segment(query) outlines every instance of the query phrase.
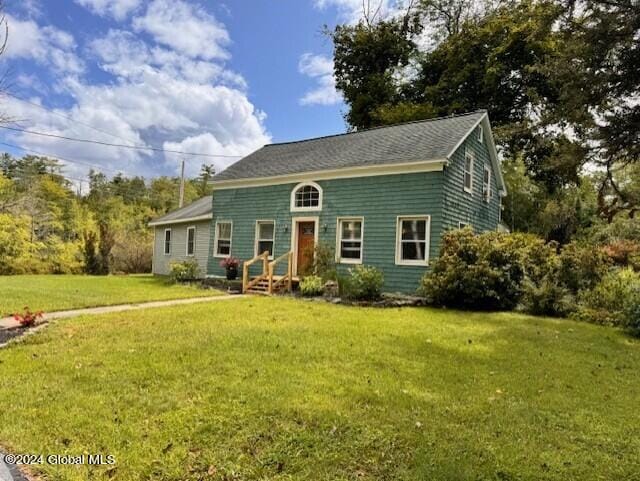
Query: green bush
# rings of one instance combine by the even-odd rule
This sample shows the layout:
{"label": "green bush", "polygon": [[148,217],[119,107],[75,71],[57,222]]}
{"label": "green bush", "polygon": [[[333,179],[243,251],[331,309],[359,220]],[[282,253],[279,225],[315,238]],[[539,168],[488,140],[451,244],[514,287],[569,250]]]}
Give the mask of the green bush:
{"label": "green bush", "polygon": [[337,274],[334,249],[328,244],[320,241],[316,246],[314,251],[313,274],[322,278],[324,281],[337,279]]}
{"label": "green bush", "polygon": [[577,243],[571,243],[564,246],[559,255],[558,283],[568,289],[571,293],[576,294],[580,291],[591,289],[598,284],[608,271],[610,264],[605,253],[599,248],[593,245],[581,245]]}
{"label": "green bush", "polygon": [[572,311],[575,301],[569,290],[559,282],[560,259],[557,253],[557,245],[554,241],[547,244],[540,242],[531,242],[523,252],[524,260],[525,277],[522,284],[521,309],[534,315],[565,316]]}
{"label": "green bush", "polygon": [[314,275],[310,275],[303,278],[300,283],[300,291],[303,296],[310,297],[322,295],[324,287],[324,283],[323,279],[319,276]]}
{"label": "green bush", "polygon": [[350,292],[349,296],[355,299],[362,300],[374,300],[380,297],[384,281],[383,273],[375,267],[359,265],[350,270]]}
{"label": "green bush", "polygon": [[170,265],[170,272],[169,277],[172,282],[176,283],[193,281],[199,277],[200,268],[196,260],[188,260],[187,261],[177,262],[172,262]]}
{"label": "green bush", "polygon": [[[544,243],[541,239],[531,235],[490,232],[475,236],[470,228],[448,232],[443,237],[440,255],[434,262],[432,271],[423,277],[419,291],[431,304],[469,309],[486,310],[509,310],[515,308],[522,296],[522,286],[527,270],[534,271],[535,266],[528,264],[528,259],[533,258],[529,253],[536,249],[541,249]],[[539,273],[535,276],[542,278],[543,274]]]}
{"label": "green bush", "polygon": [[579,296],[578,308],[574,315],[577,319],[598,324],[632,328],[638,328],[638,312],[640,312],[640,275],[631,269],[621,269],[612,271],[603,277],[601,281],[591,289],[582,291]]}

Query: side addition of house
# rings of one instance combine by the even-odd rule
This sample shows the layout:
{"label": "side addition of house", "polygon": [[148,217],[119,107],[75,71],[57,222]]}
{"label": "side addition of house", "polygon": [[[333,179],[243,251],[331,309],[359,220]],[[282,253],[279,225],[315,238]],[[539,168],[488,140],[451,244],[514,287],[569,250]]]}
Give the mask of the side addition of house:
{"label": "side addition of house", "polygon": [[210,250],[210,235],[212,215],[212,196],[206,196],[180,209],[171,212],[150,222],[149,226],[154,228],[153,268],[152,273],[159,275],[168,275],[170,271],[170,263],[175,262],[180,262],[188,260],[194,260],[198,262],[201,278],[206,276],[208,261]]}

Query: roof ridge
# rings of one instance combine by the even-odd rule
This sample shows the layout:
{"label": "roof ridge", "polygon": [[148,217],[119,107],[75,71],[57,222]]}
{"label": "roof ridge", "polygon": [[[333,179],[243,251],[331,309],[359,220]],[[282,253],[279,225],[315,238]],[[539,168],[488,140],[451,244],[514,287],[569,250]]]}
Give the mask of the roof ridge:
{"label": "roof ridge", "polygon": [[396,123],[394,124],[382,125],[359,130],[328,135],[297,140],[267,144],[262,147],[265,148],[274,146],[287,145],[331,138],[357,134],[361,133],[406,125],[421,123],[426,123],[436,121],[462,117],[480,113],[487,113],[487,109],[479,109],[474,111],[460,114],[454,114],[446,116],[435,117],[427,119],[416,120]]}

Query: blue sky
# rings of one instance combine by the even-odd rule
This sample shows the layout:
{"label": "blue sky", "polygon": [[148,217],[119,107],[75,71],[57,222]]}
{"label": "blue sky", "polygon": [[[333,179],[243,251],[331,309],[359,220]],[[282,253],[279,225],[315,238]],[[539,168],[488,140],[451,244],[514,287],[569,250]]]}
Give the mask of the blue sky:
{"label": "blue sky", "polygon": [[[217,158],[187,156],[188,173],[196,174],[202,162],[214,163],[218,170],[264,144],[345,132],[344,105],[334,87],[331,58],[332,44],[321,32],[323,26],[357,19],[362,0],[232,0],[222,1],[172,0],[25,0],[8,2],[9,43],[1,59],[3,70],[8,72],[9,92],[32,103],[9,97],[3,98],[4,109],[20,128],[106,142],[153,146],[167,149],[229,156]],[[0,131],[0,141],[31,150],[85,163],[66,163],[67,174],[81,178],[88,173],[87,163],[94,164],[110,176],[117,171],[148,176],[177,173],[179,155],[76,143],[12,131]],[[18,154],[25,152],[1,145],[2,149]]]}

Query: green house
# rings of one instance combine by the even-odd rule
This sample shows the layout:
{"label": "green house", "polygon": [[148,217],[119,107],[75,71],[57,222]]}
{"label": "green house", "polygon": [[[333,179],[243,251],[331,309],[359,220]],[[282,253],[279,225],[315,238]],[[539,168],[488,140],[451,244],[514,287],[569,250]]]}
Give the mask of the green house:
{"label": "green house", "polygon": [[220,261],[229,256],[237,257],[247,265],[246,290],[272,291],[288,285],[309,271],[316,244],[322,243],[333,248],[338,269],[344,271],[357,264],[375,266],[384,272],[384,289],[389,292],[414,292],[433,259],[438,255],[442,234],[449,229],[470,226],[477,231],[496,230],[500,221],[501,198],[506,193],[487,112],[480,112],[390,126],[295,142],[268,145],[242,159],[214,177],[214,187],[208,276],[225,276]]}

